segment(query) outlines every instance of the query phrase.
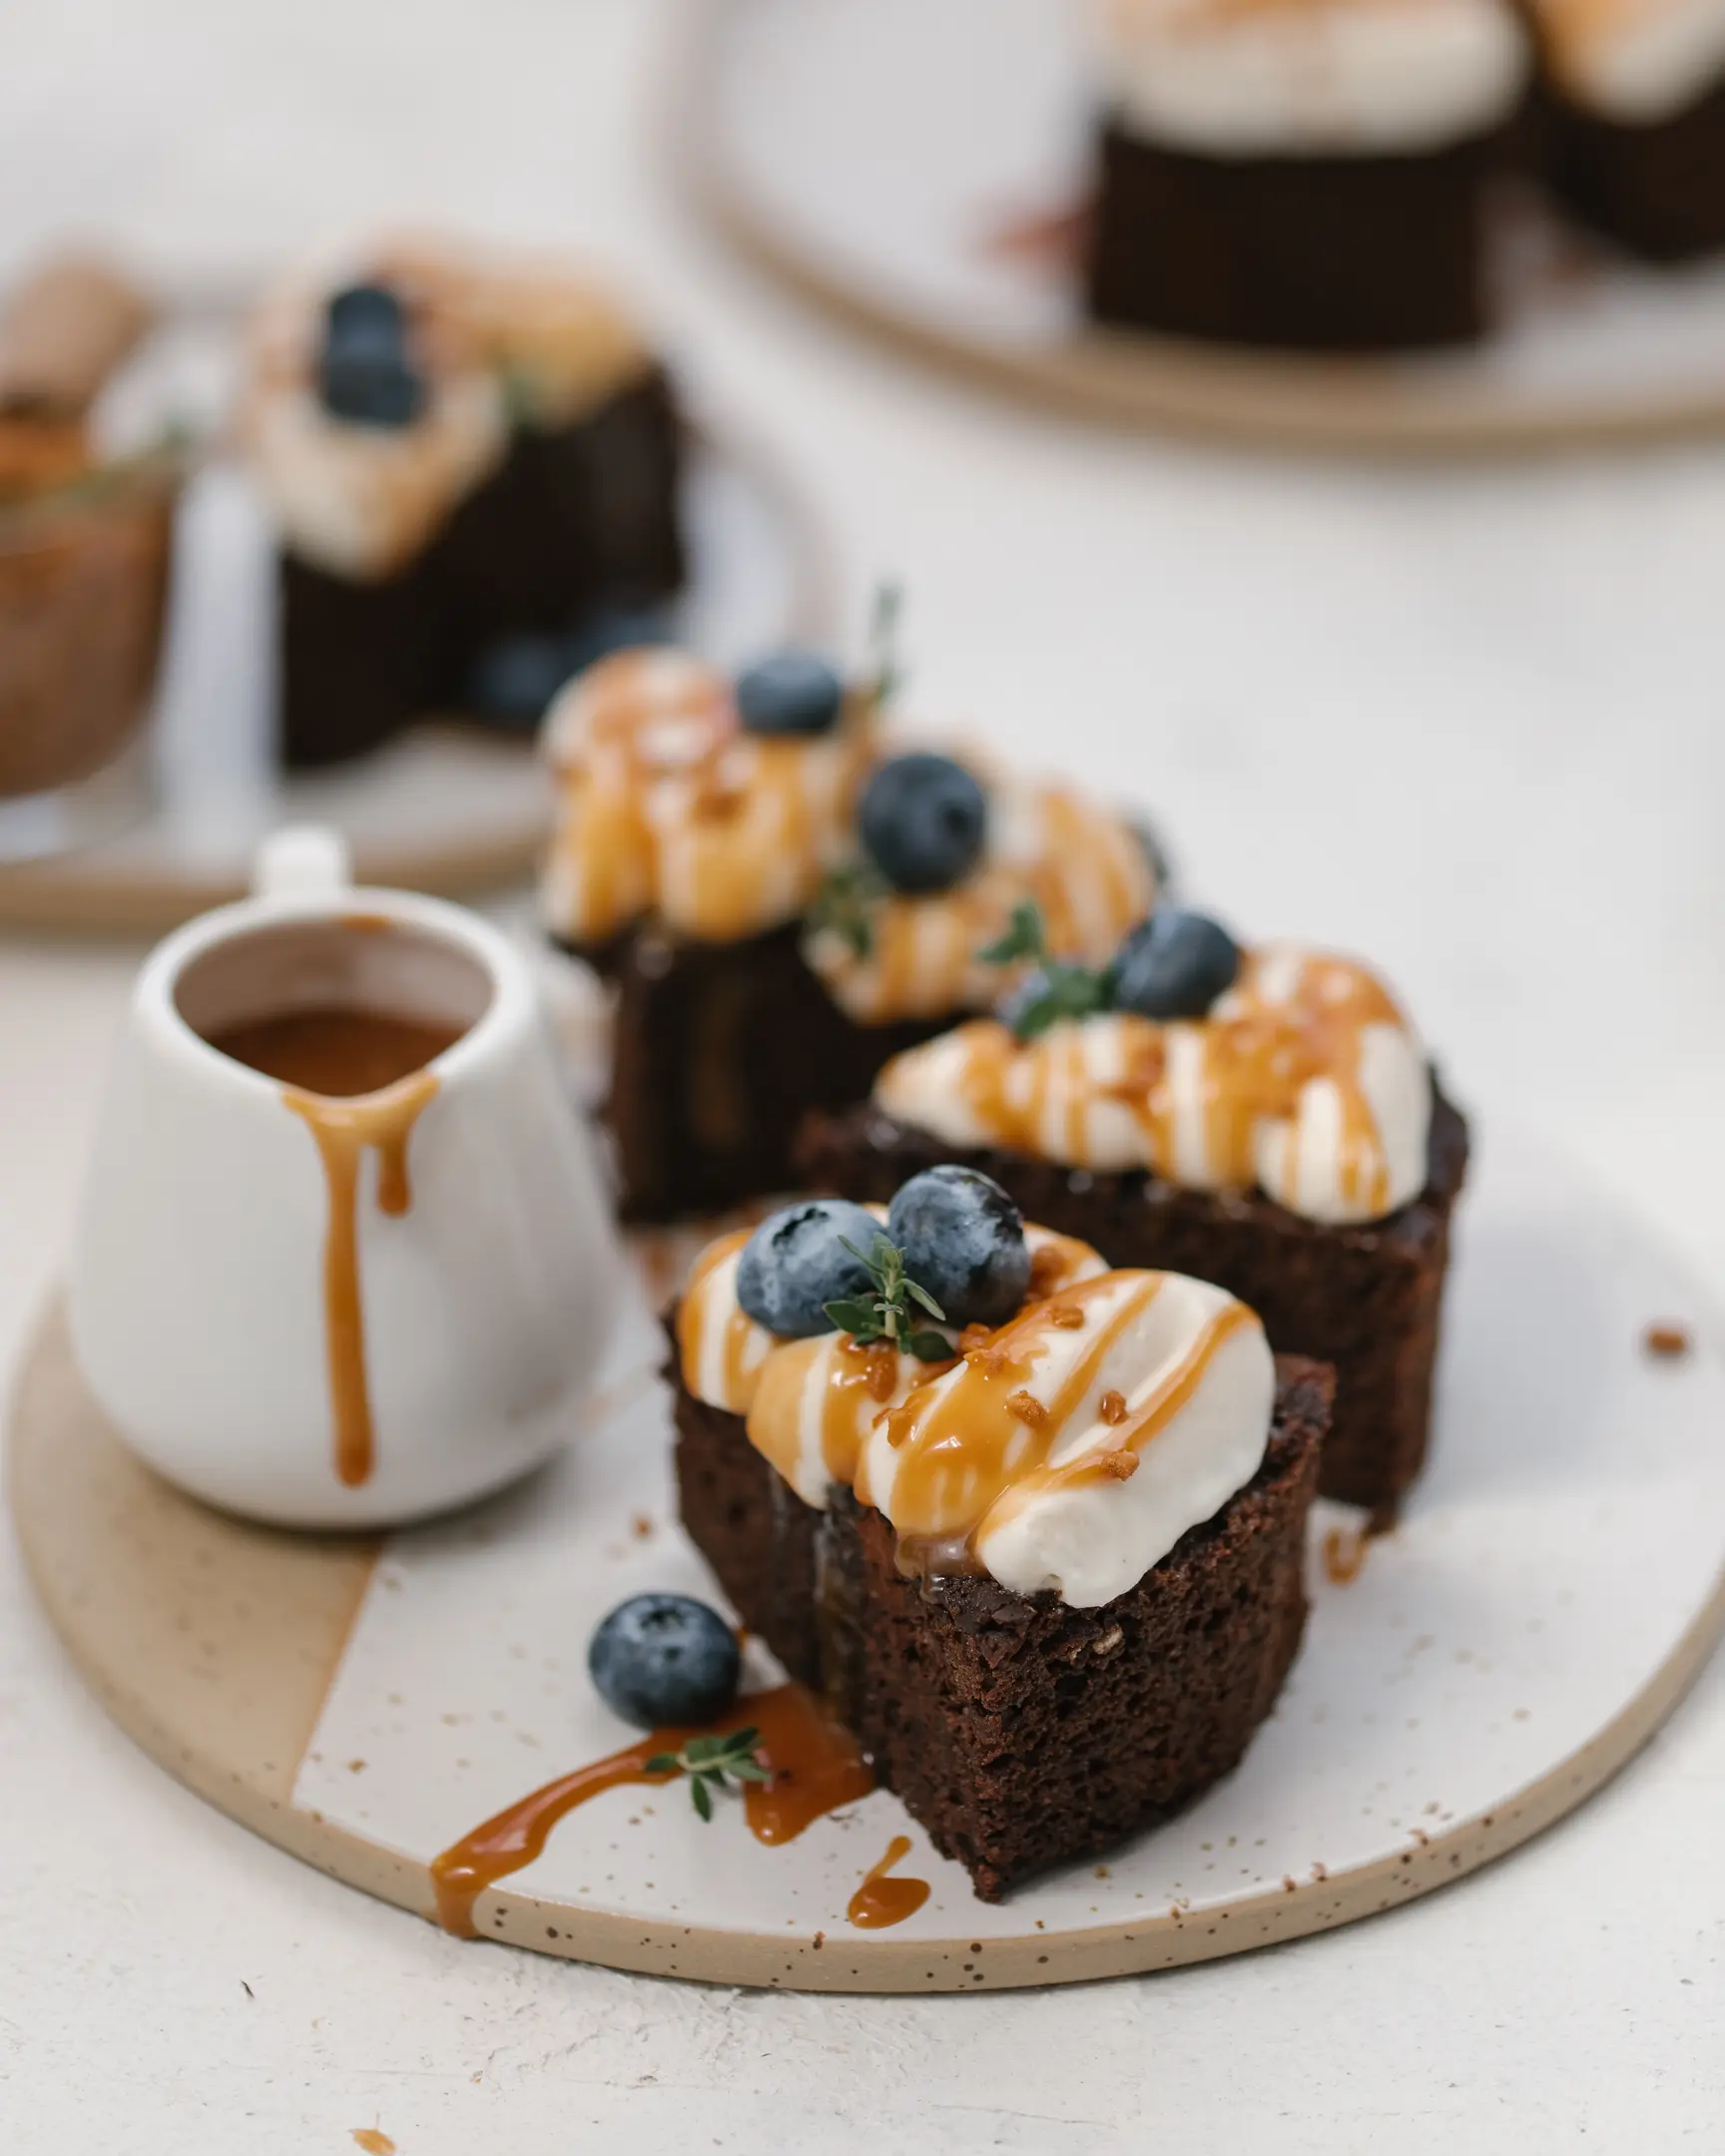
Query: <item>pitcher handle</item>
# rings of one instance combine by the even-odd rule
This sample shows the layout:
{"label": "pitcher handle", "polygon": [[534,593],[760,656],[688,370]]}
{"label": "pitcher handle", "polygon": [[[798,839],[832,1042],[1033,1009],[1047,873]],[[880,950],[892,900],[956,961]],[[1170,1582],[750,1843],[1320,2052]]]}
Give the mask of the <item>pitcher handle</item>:
{"label": "pitcher handle", "polygon": [[344,837],[332,827],[320,823],[287,826],[267,836],[255,856],[252,883],[254,894],[264,898],[297,898],[324,895],[350,888],[352,880],[350,854]]}

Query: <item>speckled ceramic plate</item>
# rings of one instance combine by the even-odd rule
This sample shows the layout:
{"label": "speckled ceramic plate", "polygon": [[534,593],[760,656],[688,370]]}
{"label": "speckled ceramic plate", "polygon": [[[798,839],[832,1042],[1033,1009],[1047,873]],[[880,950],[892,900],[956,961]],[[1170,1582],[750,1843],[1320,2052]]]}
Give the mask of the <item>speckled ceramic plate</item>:
{"label": "speckled ceramic plate", "polygon": [[1376,362],[1278,356],[1090,327],[1081,317],[1071,265],[1046,238],[1086,191],[1093,98],[1078,43],[1075,0],[704,0],[686,44],[674,147],[694,201],[757,259],[848,318],[985,384],[1066,404],[1111,419],[1279,445],[1427,453],[1470,453],[1650,439],[1725,425],[1725,263],[1676,271],[1641,270],[1592,248],[1530,207],[1509,206],[1499,225],[1493,271],[1505,297],[1501,333],[1468,353]]}
{"label": "speckled ceramic plate", "polygon": [[[1286,1692],[1239,1771],[1171,1825],[984,1906],[885,1793],[875,1792],[777,1849],[755,1842],[732,1800],[704,1827],[678,1787],[613,1789],[561,1821],[536,1861],[478,1899],[479,1933],[556,1954],[734,1983],[830,1989],[966,1989],[1075,1979],[1203,1959],[1390,1909],[1511,1849],[1600,1786],[1657,1727],[1707,1654],[1725,1614],[1725,1335],[1659,1246],[1537,1146],[1495,1134],[1461,1219],[1434,1462],[1403,1523],[1346,1583],[1323,1558],[1334,1512],[1313,1528],[1311,1627]],[[130,1460],[83,1395],[56,1321],[37,1343],[15,1410],[13,1509],[41,1596],[81,1667],[118,1719],[170,1769],[258,1831],[351,1883],[430,1915],[432,1859],[526,1794],[631,1740],[592,1693],[583,1664],[593,1623],[616,1599],[648,1586],[714,1591],[673,1519],[666,1403],[649,1306],[691,1246],[667,1238],[638,1248],[643,1283],[603,1391],[563,1461],[511,1494],[447,1524],[364,1545],[241,1528],[178,1496]],[[910,1845],[896,1870],[929,1884],[924,1905],[891,1929],[858,1930],[846,1918],[857,1885],[900,1834]],[[1662,1360],[1642,1344],[1657,1319],[1689,1328],[1691,1351]]]}

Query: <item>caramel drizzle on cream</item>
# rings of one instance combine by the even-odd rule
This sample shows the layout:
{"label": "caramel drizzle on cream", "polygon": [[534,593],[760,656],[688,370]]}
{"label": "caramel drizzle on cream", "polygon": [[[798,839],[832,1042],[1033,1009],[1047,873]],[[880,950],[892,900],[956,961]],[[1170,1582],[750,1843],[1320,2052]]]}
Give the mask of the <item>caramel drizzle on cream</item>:
{"label": "caramel drizzle on cream", "polygon": [[835,935],[814,934],[806,947],[811,962],[849,1015],[865,1024],[984,1007],[998,995],[1010,970],[987,964],[976,954],[1005,931],[1015,906],[1028,898],[1038,905],[1049,950],[1057,957],[1100,966],[1128,928],[1148,912],[1155,899],[1154,879],[1140,842],[1120,820],[1061,787],[1041,787],[1026,794],[1039,835],[1036,850],[1027,858],[986,857],[963,883],[928,896],[889,895],[871,913],[872,947],[862,955]]}
{"label": "caramel drizzle on cream", "polygon": [[[1360,1081],[1362,1042],[1370,1025],[1406,1030],[1406,1019],[1388,989],[1364,966],[1327,954],[1247,953],[1236,985],[1204,1020],[1161,1022],[1121,1012],[1095,1022],[1112,1028],[1119,1052],[1114,1075],[1098,1077],[1090,1054],[1099,1037],[1084,1023],[1061,1025],[1022,1043],[999,1021],[978,1021],[957,1030],[955,1084],[978,1127],[1002,1147],[1080,1167],[1095,1164],[1092,1109],[1114,1102],[1131,1114],[1139,1134],[1141,1163],[1176,1185],[1247,1189],[1258,1180],[1256,1144],[1261,1124],[1295,1125],[1304,1088],[1318,1078],[1334,1084],[1340,1109],[1340,1178],[1343,1195],[1365,1218],[1389,1210],[1390,1171],[1376,1117]],[[1170,1069],[1177,1056],[1196,1066],[1201,1164],[1190,1158],[1190,1135]],[[913,1050],[887,1066],[876,1086],[877,1097],[892,1101],[896,1079],[923,1051]],[[1286,995],[1267,993],[1272,966],[1286,978]]]}
{"label": "caramel drizzle on cream", "polygon": [[543,889],[543,904],[553,930],[576,942],[599,942],[648,915],[701,940],[730,941],[796,917],[811,904],[852,823],[858,791],[873,753],[872,706],[858,698],[832,734],[804,740],[750,735],[741,728],[729,685],[720,674],[679,653],[645,650],[615,654],[592,669],[568,691],[546,725],[546,754],[558,773],[562,805]]}
{"label": "caramel drizzle on cream", "polygon": [[321,1159],[327,1188],[327,1220],[323,1264],[326,1356],[334,1436],[334,1466],[337,1479],[348,1488],[365,1484],[374,1469],[375,1438],[367,1372],[357,1234],[358,1184],[363,1153],[370,1148],[378,1155],[377,1207],[386,1217],[404,1217],[412,1205],[406,1152],[416,1121],[439,1089],[437,1077],[422,1069],[374,1093],[340,1099],[285,1085],[282,1096],[286,1106],[308,1126]]}
{"label": "caramel drizzle on cream", "polygon": [[[678,1306],[676,1328],[681,1366],[690,1389],[709,1402],[735,1412],[745,1411],[753,1394],[756,1376],[770,1340],[736,1301],[731,1279],[725,1280],[726,1297],[714,1294],[718,1276],[729,1266],[731,1277],[753,1230],[744,1228],[717,1239],[704,1250],[693,1267]],[[715,1334],[718,1342],[718,1363],[712,1360]]]}
{"label": "caramel drizzle on cream", "polygon": [[1554,71],[1570,88],[1586,95],[1588,62],[1619,35],[1648,22],[1679,14],[1683,0],[1529,0],[1529,13]]}
{"label": "caramel drizzle on cream", "polygon": [[[1207,1320],[1173,1366],[1117,1420],[1100,1415],[1108,1440],[1057,1462],[1052,1456],[1092,1393],[1113,1348],[1161,1292],[1166,1275],[1116,1272],[1076,1284],[1052,1301],[1034,1306],[965,1354],[963,1370],[920,1387],[888,1415],[887,1438],[897,1457],[886,1505],[898,1537],[901,1566],[945,1572],[982,1569],[977,1547],[985,1535],[1042,1497],[1087,1483],[1130,1479],[1142,1451],[1192,1399],[1223,1343],[1254,1317],[1244,1305],[1230,1301]],[[1033,1389],[1038,1370],[1076,1310],[1085,1341],[1046,1398]],[[877,1502],[864,1459],[856,1494],[862,1502]]]}

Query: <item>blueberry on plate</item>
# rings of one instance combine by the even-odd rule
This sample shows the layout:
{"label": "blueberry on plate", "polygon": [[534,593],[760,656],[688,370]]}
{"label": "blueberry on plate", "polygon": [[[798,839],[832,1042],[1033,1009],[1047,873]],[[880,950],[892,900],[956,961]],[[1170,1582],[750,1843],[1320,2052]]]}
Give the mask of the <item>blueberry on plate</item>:
{"label": "blueberry on plate", "polygon": [[733,1630],[716,1611],[694,1598],[674,1593],[654,1592],[635,1595],[614,1608],[597,1627],[589,1646],[588,1663],[591,1680],[609,1707],[622,1718],[647,1729],[668,1725],[701,1725],[720,1717],[735,1701],[741,1674],[741,1654]]}
{"label": "blueberry on plate", "polygon": [[740,676],[735,690],[738,713],[744,730],[755,735],[815,737],[828,732],[839,722],[845,699],[845,683],[830,661],[818,652],[800,647],[786,647],[757,662]]}
{"label": "blueberry on plate", "polygon": [[318,368],[319,399],[330,415],[354,424],[391,428],[407,427],[419,414],[425,401],[425,385],[408,354],[405,313],[398,296],[383,285],[355,285],[334,294],[328,302]]}
{"label": "blueberry on plate", "polygon": [[979,783],[963,765],[931,752],[915,752],[890,759],[876,768],[866,784],[859,808],[859,828],[863,849],[888,882],[901,892],[916,895],[945,890],[963,878],[979,859],[986,839],[987,804]]}
{"label": "blueberry on plate", "polygon": [[873,1285],[866,1267],[846,1245],[867,1254],[882,1231],[876,1219],[858,1204],[842,1200],[810,1200],[788,1207],[768,1218],[752,1235],[739,1262],[736,1285],[739,1304],[749,1316],[779,1338],[806,1338],[835,1331],[825,1304],[871,1294]]}
{"label": "blueberry on plate", "polygon": [[1019,1210],[1004,1190],[984,1173],[948,1163],[923,1171],[902,1185],[890,1203],[886,1234],[901,1251],[906,1274],[939,1303],[950,1325],[1001,1325],[1013,1316],[1024,1301],[1030,1279],[1030,1258]]}
{"label": "blueberry on plate", "polygon": [[1115,1007],[1157,1020],[1203,1017],[1237,977],[1241,953],[1230,933],[1215,920],[1195,912],[1163,907],[1128,932],[1117,953],[1113,970]]}

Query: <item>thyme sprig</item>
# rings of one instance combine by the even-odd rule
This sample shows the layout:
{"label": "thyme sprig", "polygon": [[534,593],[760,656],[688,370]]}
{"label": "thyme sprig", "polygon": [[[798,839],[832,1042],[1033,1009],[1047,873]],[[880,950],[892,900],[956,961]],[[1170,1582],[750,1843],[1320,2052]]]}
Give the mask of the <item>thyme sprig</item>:
{"label": "thyme sprig", "polygon": [[874,1294],[830,1302],[823,1308],[838,1330],[850,1334],[861,1346],[883,1342],[926,1361],[951,1359],[955,1350],[944,1335],[919,1324],[917,1310],[944,1324],[944,1312],[930,1294],[905,1274],[902,1252],[884,1235],[877,1235],[866,1254],[842,1237],[844,1248],[860,1260],[868,1273]]}
{"label": "thyme sprig", "polygon": [[646,1762],[645,1771],[652,1774],[680,1772],[688,1778],[693,1808],[704,1822],[713,1818],[712,1791],[726,1789],[728,1777],[741,1784],[767,1782],[772,1778],[756,1757],[761,1732],[753,1726],[725,1734],[690,1739],[679,1752],[658,1754]]}
{"label": "thyme sprig", "polygon": [[868,861],[859,860],[830,868],[809,908],[808,920],[813,929],[829,931],[842,939],[858,960],[867,959],[873,947],[873,911],[887,893],[886,881]]}
{"label": "thyme sprig", "polygon": [[1019,1039],[1028,1040],[1061,1020],[1082,1018],[1114,1007],[1114,975],[1112,966],[1095,969],[1054,957],[1048,948],[1041,913],[1034,901],[1024,900],[1014,907],[1006,932],[975,954],[982,963],[1004,966],[1029,961],[1031,968],[1001,1006],[1000,1015]]}
{"label": "thyme sprig", "polygon": [[876,708],[882,708],[897,696],[902,687],[905,675],[898,635],[903,603],[903,587],[896,579],[884,579],[875,587],[868,639],[870,659],[869,695]]}

